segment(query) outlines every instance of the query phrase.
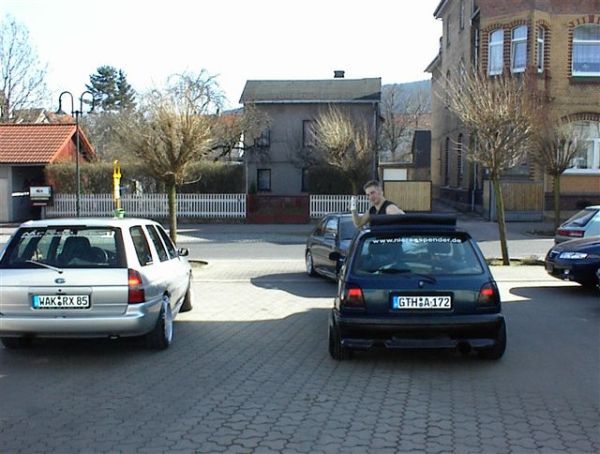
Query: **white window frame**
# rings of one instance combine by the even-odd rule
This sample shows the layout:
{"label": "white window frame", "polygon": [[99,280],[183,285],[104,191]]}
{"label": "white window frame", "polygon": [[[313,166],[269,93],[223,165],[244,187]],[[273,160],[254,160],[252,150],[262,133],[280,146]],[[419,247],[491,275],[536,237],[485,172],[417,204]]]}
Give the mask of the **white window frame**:
{"label": "white window frame", "polygon": [[[511,30],[511,52],[510,56],[511,62],[511,73],[521,73],[525,71],[527,64],[527,49],[528,27],[525,25],[521,25],[516,27]],[[525,58],[522,66],[515,66],[515,60],[517,53],[518,46],[525,46],[524,55]],[[523,37],[515,38],[516,31],[525,30],[525,36]]]}
{"label": "white window frame", "polygon": [[572,59],[572,76],[600,76],[600,71],[575,71],[575,50],[576,46],[589,46],[597,48],[597,53],[600,54],[600,39],[595,40],[591,40],[581,39],[576,38],[577,30],[587,27],[589,28],[594,27],[600,28],[600,25],[592,24],[584,24],[576,27],[573,33]]}
{"label": "white window frame", "polygon": [[542,26],[537,26],[537,34],[536,43],[537,41],[536,56],[537,72],[541,74],[544,70],[545,43],[545,28]]}
{"label": "white window frame", "polygon": [[[502,74],[504,65],[504,30],[501,28],[494,30],[490,32],[488,42],[488,75],[497,75]],[[499,52],[499,60],[500,64],[499,68],[493,68],[493,56]],[[501,38],[493,42],[494,36]]]}
{"label": "white window frame", "polygon": [[[567,168],[564,173],[568,175],[587,174],[600,174],[600,122],[589,122],[575,122],[577,126],[586,126],[591,133],[594,129],[593,126],[596,125],[596,137],[592,136],[583,138],[582,141],[586,143],[588,152],[588,162],[591,162],[591,167],[583,168]],[[588,146],[591,142],[591,147]]]}

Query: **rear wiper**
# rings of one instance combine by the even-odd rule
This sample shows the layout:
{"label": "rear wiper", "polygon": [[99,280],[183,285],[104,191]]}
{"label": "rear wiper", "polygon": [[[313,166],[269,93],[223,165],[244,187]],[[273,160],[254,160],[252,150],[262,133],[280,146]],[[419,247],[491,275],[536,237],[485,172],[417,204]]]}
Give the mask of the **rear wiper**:
{"label": "rear wiper", "polygon": [[28,263],[44,267],[58,272],[59,273],[63,273],[63,271],[61,268],[55,267],[51,265],[40,262],[33,260],[27,260],[24,262]]}
{"label": "rear wiper", "polygon": [[383,274],[404,274],[419,277],[431,283],[435,283],[437,282],[436,278],[430,275],[421,273],[413,272],[412,270],[405,268],[395,268],[391,267],[391,268],[382,267],[374,271],[379,272]]}

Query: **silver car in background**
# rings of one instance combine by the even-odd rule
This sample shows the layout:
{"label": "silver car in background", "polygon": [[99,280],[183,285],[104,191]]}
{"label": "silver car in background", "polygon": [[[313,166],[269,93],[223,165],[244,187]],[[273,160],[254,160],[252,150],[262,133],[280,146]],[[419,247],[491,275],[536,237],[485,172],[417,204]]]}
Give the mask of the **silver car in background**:
{"label": "silver car in background", "polygon": [[192,309],[191,281],[192,275],[191,267],[186,258],[187,250],[177,249],[160,224],[144,219],[77,218],[52,220],[30,221],[22,224],[11,238],[0,257],[0,340],[7,349],[28,346],[34,337],[101,337],[144,336],[149,348],[164,349],[171,344],[173,337],[173,319],[178,312]]}
{"label": "silver car in background", "polygon": [[560,243],[566,241],[580,238],[584,238],[596,236],[600,236],[600,205],[595,205],[593,206],[589,206],[580,211],[560,225],[555,234],[555,243]]}

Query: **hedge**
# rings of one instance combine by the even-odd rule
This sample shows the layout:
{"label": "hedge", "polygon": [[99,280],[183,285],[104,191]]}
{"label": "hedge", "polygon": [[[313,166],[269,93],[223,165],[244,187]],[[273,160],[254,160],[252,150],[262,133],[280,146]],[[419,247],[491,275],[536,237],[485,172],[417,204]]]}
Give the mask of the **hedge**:
{"label": "hedge", "polygon": [[[223,163],[203,162],[190,166],[189,179],[193,183],[181,185],[177,192],[186,193],[239,193],[245,191],[244,169],[242,165],[231,165]],[[113,187],[113,163],[100,161],[92,163],[80,163],[80,181],[82,194],[103,193],[112,193]],[[149,175],[143,163],[121,163],[121,186],[123,194],[134,192],[134,180],[140,181],[144,193],[165,192],[164,184]],[[48,165],[45,170],[47,180],[53,187],[55,193],[76,193],[76,164],[68,162]]]}

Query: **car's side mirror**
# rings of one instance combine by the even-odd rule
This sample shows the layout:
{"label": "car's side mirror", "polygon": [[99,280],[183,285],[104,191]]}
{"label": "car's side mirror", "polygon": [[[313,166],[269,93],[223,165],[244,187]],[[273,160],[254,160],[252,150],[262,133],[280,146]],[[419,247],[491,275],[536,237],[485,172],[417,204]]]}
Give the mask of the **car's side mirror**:
{"label": "car's side mirror", "polygon": [[178,255],[181,256],[185,257],[189,255],[189,249],[187,248],[179,248],[178,251]]}
{"label": "car's side mirror", "polygon": [[341,253],[337,251],[334,251],[329,254],[329,260],[339,262],[337,261],[342,261],[344,258]]}

